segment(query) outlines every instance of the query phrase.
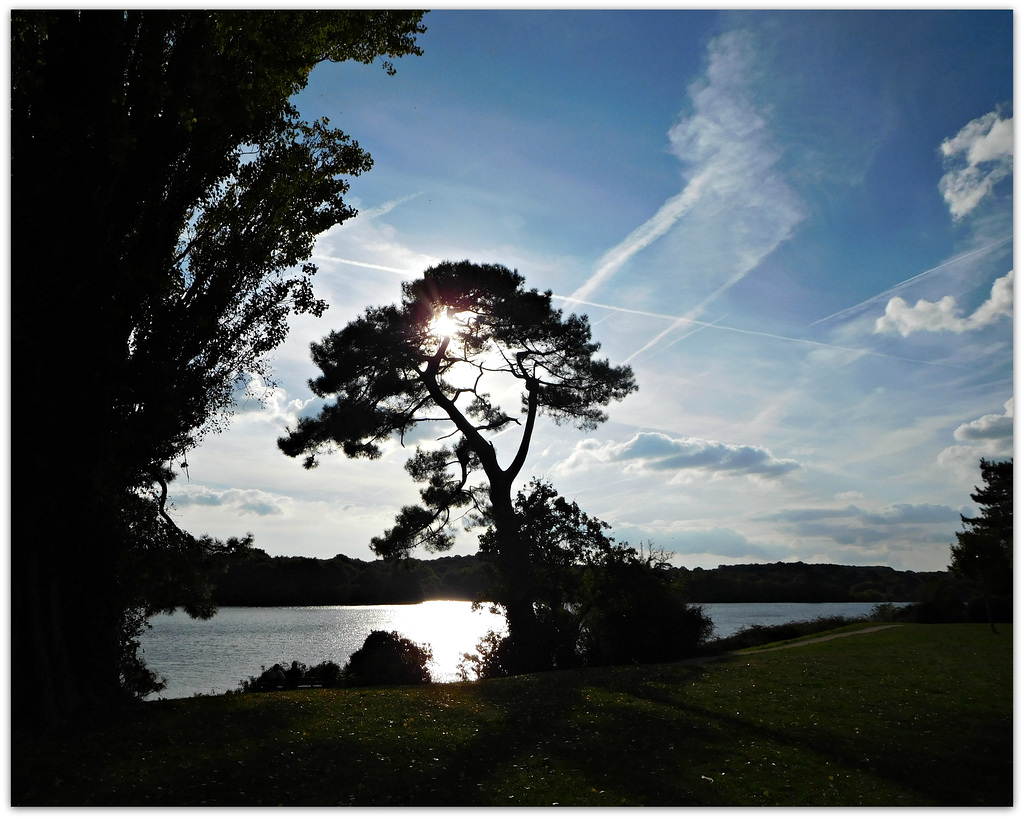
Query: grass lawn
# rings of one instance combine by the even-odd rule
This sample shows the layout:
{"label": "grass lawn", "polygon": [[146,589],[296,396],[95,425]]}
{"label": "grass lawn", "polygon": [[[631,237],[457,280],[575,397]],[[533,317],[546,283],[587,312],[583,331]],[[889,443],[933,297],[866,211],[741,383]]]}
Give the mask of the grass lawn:
{"label": "grass lawn", "polygon": [[1013,804],[1012,627],[1004,625],[995,636],[986,625],[910,625],[761,653],[739,653],[721,662],[593,669],[415,688],[308,690],[146,702],[118,723],[83,729],[56,739],[12,740],[11,790],[15,806],[243,806],[270,805],[547,806],[551,805],[776,806],[1007,806]]}

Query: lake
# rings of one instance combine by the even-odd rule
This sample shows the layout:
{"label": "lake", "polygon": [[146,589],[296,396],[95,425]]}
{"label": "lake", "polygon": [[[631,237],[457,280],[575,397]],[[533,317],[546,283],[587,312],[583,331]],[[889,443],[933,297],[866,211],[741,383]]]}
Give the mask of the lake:
{"label": "lake", "polygon": [[[170,699],[202,694],[221,694],[238,687],[241,681],[278,662],[289,663],[295,659],[310,666],[329,659],[343,666],[372,630],[395,631],[419,644],[430,644],[435,660],[430,672],[439,683],[458,680],[458,666],[463,653],[471,652],[488,629],[504,633],[504,618],[482,609],[474,612],[471,603],[462,601],[432,601],[413,605],[275,607],[223,607],[210,621],[193,620],[181,612],[151,618],[152,629],[141,637],[142,650],[150,668],[167,678],[167,688],[157,696]],[[874,603],[720,603],[703,605],[715,624],[717,637],[727,637],[750,625],[773,625],[825,616],[867,616]]]}

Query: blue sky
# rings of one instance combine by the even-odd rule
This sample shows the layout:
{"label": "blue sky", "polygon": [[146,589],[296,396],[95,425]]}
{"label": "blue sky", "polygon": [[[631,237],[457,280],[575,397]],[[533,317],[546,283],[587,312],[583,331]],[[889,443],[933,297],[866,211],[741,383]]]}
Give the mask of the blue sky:
{"label": "blue sky", "polygon": [[[394,443],[377,462],[349,461],[337,453],[310,472],[276,450],[275,439],[298,418],[319,408],[305,382],[316,374],[307,347],[373,305],[396,302],[401,282],[444,259],[499,263],[520,270],[529,287],[553,291],[561,308],[588,314],[603,355],[634,367],[640,390],[610,410],[610,420],[592,433],[541,424],[523,477],[542,476],[632,544],[651,541],[688,567],[797,560],[942,571],[978,475],[978,458],[1012,455],[1013,378],[1012,257],[1012,12],[438,11],[426,15],[422,57],[401,59],[392,78],[374,65],[321,65],[296,103],[307,118],[327,116],[374,156],[374,169],[353,181],[349,197],[361,214],[316,241],[317,291],[332,304],[322,319],[300,318],[274,360],[278,383],[260,402],[242,397],[233,424],[189,456],[189,472],[171,488],[178,520],[190,530],[224,537],[249,531],[269,554],[373,558],[367,545],[417,493],[402,466],[412,452]],[[461,535],[456,553],[474,552],[476,534]]]}

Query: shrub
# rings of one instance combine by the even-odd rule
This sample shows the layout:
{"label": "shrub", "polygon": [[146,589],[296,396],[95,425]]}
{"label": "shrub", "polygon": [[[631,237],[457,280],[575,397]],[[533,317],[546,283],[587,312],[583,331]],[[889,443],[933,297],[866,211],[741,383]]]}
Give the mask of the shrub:
{"label": "shrub", "polygon": [[[294,660],[291,664],[279,663],[269,669],[262,665],[260,674],[240,681],[235,693],[247,693],[286,688],[296,688],[304,679],[312,679],[320,681],[324,687],[337,687],[343,684],[342,672],[339,664],[326,660],[309,668],[303,663]],[[275,668],[285,675],[283,681],[273,676]]]}
{"label": "shrub", "polygon": [[463,653],[458,669],[460,678],[464,681],[471,679],[470,672],[478,679],[486,679],[511,676],[519,666],[516,660],[516,647],[512,638],[508,635],[502,636],[490,629],[476,647],[476,654]]}
{"label": "shrub", "polygon": [[310,667],[306,672],[305,676],[321,680],[323,683],[324,687],[337,687],[341,685],[343,681],[342,669],[336,662],[330,661],[323,661],[317,665]]}
{"label": "shrub", "polygon": [[361,648],[352,655],[341,672],[347,684],[361,686],[384,685],[410,685],[431,683],[432,679],[428,667],[433,658],[432,652],[429,647],[419,645],[393,631],[377,631],[370,632]]}
{"label": "shrub", "polygon": [[878,604],[873,607],[869,615],[870,621],[883,622],[893,622],[897,617],[897,608],[892,602],[884,602]]}
{"label": "shrub", "polygon": [[857,618],[836,615],[820,617],[806,621],[794,621],[773,626],[761,625],[751,625],[726,638],[719,639],[709,646],[716,652],[736,651],[821,633],[863,621]]}
{"label": "shrub", "polygon": [[592,607],[585,618],[581,635],[581,648],[586,665],[603,665],[670,662],[696,655],[713,634],[714,624],[700,606],[687,604],[681,585],[671,580],[661,571],[638,560],[609,563],[589,575],[589,590]]}

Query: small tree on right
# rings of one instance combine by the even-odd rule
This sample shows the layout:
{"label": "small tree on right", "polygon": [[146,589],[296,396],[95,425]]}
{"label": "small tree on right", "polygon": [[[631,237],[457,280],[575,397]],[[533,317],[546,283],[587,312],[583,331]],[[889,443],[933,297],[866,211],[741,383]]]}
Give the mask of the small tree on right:
{"label": "small tree on right", "polygon": [[993,599],[1008,600],[1012,595],[1013,505],[1013,459],[998,462],[981,459],[980,466],[984,487],[976,488],[970,497],[980,506],[980,517],[960,516],[965,529],[957,534],[957,543],[952,545],[950,570],[971,585],[983,600],[992,631],[996,632]]}

